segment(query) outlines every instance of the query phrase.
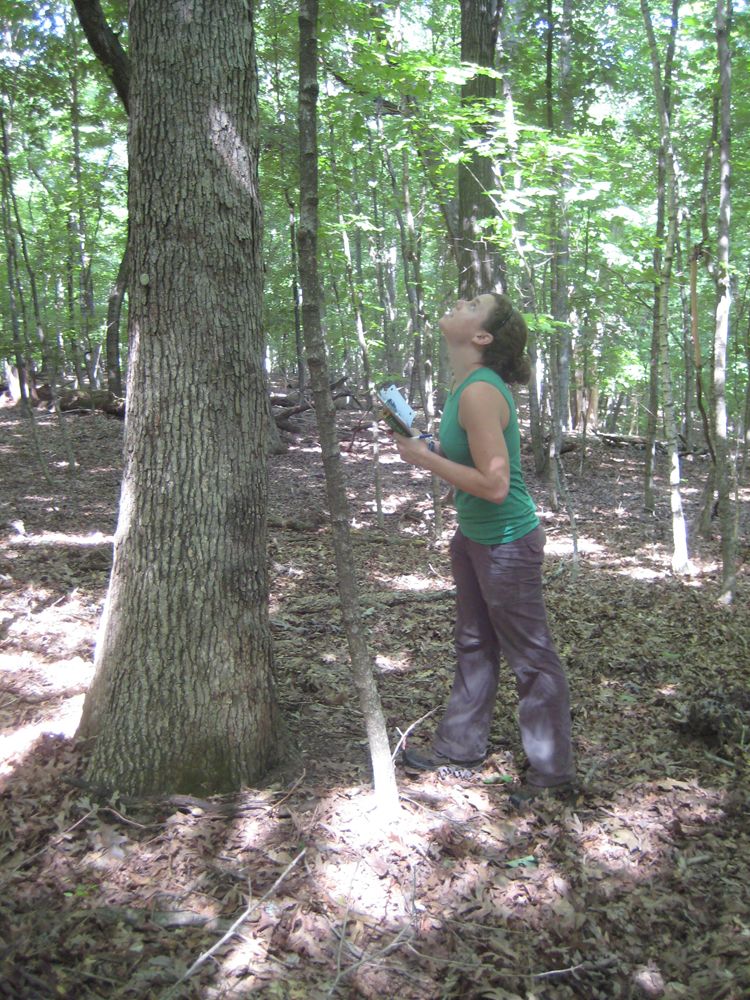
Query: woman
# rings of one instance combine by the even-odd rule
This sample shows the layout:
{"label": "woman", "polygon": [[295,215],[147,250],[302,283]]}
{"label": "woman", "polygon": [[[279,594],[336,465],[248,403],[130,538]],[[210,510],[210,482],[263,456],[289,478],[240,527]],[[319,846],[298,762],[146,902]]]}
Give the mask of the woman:
{"label": "woman", "polygon": [[408,767],[431,770],[446,766],[472,767],[485,758],[498,681],[501,652],[515,673],[519,698],[519,720],[522,740],[529,766],[516,799],[532,798],[540,789],[566,786],[574,777],[568,684],[548,628],[542,589],[542,567],[545,536],[523,478],[520,461],[520,436],[517,414],[508,384],[529,382],[530,366],[525,351],[527,335],[525,320],[504,295],[483,294],[470,301],[461,300],[439,320],[454,372],[453,388],[446,402],[440,426],[440,448],[417,438],[394,436],[402,459],[437,475],[455,487],[458,528],[451,543],[451,561],[457,596],[455,639],[457,661],[453,687],[447,707],[429,750],[404,749],[403,758]]}

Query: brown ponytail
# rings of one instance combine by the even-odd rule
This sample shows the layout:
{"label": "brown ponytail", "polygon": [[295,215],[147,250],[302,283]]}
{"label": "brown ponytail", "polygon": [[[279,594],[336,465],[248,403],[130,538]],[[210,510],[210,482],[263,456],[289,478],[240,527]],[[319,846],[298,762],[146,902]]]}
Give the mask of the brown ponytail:
{"label": "brown ponytail", "polygon": [[514,308],[509,298],[503,294],[493,294],[496,303],[484,325],[484,330],[490,333],[493,339],[484,349],[482,363],[496,372],[507,384],[528,384],[531,374],[530,360],[526,352],[528,330],[525,320],[519,311]]}

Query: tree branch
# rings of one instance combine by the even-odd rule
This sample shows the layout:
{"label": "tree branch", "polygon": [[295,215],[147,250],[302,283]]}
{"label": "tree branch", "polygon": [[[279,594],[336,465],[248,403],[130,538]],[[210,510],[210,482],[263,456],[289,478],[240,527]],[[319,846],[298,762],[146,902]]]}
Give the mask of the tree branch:
{"label": "tree branch", "polygon": [[73,0],[82,28],[95,55],[102,64],[110,77],[114,87],[127,112],[129,111],[128,99],[131,70],[129,59],[120,42],[118,36],[109,25],[103,13],[99,0]]}

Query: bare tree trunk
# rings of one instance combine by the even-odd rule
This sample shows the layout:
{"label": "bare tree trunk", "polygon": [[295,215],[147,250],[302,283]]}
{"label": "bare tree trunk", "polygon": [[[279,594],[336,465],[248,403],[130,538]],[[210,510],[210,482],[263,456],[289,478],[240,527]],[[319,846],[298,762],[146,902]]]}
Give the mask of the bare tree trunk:
{"label": "bare tree trunk", "polygon": [[298,281],[299,267],[297,256],[297,211],[296,206],[288,191],[285,192],[290,214],[289,219],[292,284],[291,288],[294,316],[295,349],[299,402],[301,403],[307,387],[307,376],[304,355],[304,346],[301,321],[301,292]]}
{"label": "bare tree trunk", "polygon": [[729,334],[730,288],[730,246],[731,100],[731,59],[729,45],[729,27],[731,19],[731,0],[717,0],[716,23],[720,87],[720,122],[719,131],[720,183],[717,264],[718,296],[714,344],[714,376],[713,380],[715,412],[716,476],[722,554],[721,603],[732,604],[736,587],[736,527],[732,509],[733,473],[730,462],[726,394],[726,370]]}
{"label": "bare tree trunk", "polygon": [[[538,356],[536,333],[532,322],[529,326],[527,349],[532,366],[531,377],[528,387],[530,434],[536,472],[541,475],[546,468],[547,454],[544,439],[544,429],[539,387],[541,362]],[[523,182],[523,174],[518,163],[519,132],[516,121],[515,107],[511,83],[507,70],[512,41],[499,32],[498,45],[500,56],[506,134],[510,153],[510,172],[514,189],[521,192]],[[524,311],[537,315],[534,271],[523,239],[514,221],[513,228],[513,243],[521,265],[521,300]]]}
{"label": "bare tree trunk", "polygon": [[412,307],[412,331],[413,337],[411,382],[409,395],[412,400],[418,392],[421,403],[425,407],[424,390],[424,334],[426,326],[426,317],[421,262],[421,241],[418,234],[412,203],[410,185],[409,156],[403,148],[401,173],[406,247],[405,266],[405,276],[410,289],[410,303]]}
{"label": "bare tree trunk", "polygon": [[[99,0],[73,0],[80,24],[94,53],[104,66],[125,111],[129,113],[129,93],[131,69],[129,59],[123,49],[118,36],[108,23],[103,13]],[[116,395],[122,395],[123,388],[119,346],[120,319],[122,306],[128,283],[128,248],[126,244],[116,280],[109,297],[107,316],[106,339],[107,387]]]}
{"label": "bare tree trunk", "polygon": [[72,49],[70,62],[72,66],[69,76],[69,92],[72,148],[72,168],[75,193],[69,216],[69,228],[77,273],[77,293],[76,297],[79,337],[83,345],[86,377],[91,391],[98,387],[95,366],[91,363],[93,352],[92,335],[95,316],[95,309],[92,267],[92,257],[89,246],[89,226],[86,213],[82,168],[81,145],[81,112],[79,88],[78,67],[80,62],[76,22],[71,21],[67,29]]}
{"label": "bare tree trunk", "polygon": [[371,252],[375,267],[378,298],[381,316],[381,327],[383,343],[383,366],[388,376],[395,377],[400,372],[401,362],[395,330],[396,321],[395,266],[396,248],[386,248],[383,233],[382,215],[378,198],[377,187],[372,184],[371,192],[373,219],[375,230]]}
{"label": "bare tree trunk", "polygon": [[[494,186],[492,161],[489,157],[473,153],[459,163],[458,175],[460,246],[457,256],[459,264],[459,296],[470,299],[480,293],[504,290],[506,266],[494,241],[487,237],[486,224],[497,214],[489,193]],[[494,69],[499,20],[502,4],[499,0],[461,0],[461,62]],[[496,94],[496,82],[493,75],[477,73],[461,89],[461,102],[467,107],[494,101]]]}
{"label": "bare tree trunk", "polygon": [[30,380],[28,358],[28,345],[24,344],[21,327],[21,308],[18,302],[18,274],[16,240],[16,235],[13,230],[11,206],[13,202],[12,180],[6,124],[4,114],[2,114],[2,133],[3,155],[0,164],[0,225],[2,229],[6,252],[6,266],[8,285],[8,303],[13,349],[16,365],[19,399],[22,415],[28,418],[32,441],[32,450],[37,460],[40,470],[48,485],[53,485],[49,469],[42,452],[33,411],[29,396],[34,383]]}
{"label": "bare tree trunk", "polygon": [[[741,485],[744,480],[750,458],[750,378],[748,378],[745,387],[745,395],[742,426],[743,426],[742,459],[737,475],[738,481]],[[744,341],[744,347],[747,370],[750,371],[750,316],[746,325]]]}
{"label": "bare tree trunk", "polygon": [[359,601],[359,590],[349,526],[349,510],[335,425],[335,412],[330,391],[325,347],[321,326],[317,250],[318,219],[317,81],[317,36],[318,0],[300,0],[299,15],[300,41],[299,86],[300,179],[301,188],[299,238],[300,279],[303,292],[303,328],[325,471],[342,616],[348,640],[353,678],[367,730],[373,769],[376,802],[385,814],[395,814],[399,809],[397,788],[385,722],[374,676]]}
{"label": "bare tree trunk", "polygon": [[[351,250],[351,245],[340,199],[340,193],[338,187],[336,197],[349,298],[355,321],[355,329],[361,362],[368,413],[372,409],[375,398],[375,388],[372,380],[370,355],[365,332],[361,296],[361,269],[355,266]],[[382,503],[382,484],[379,442],[379,431],[377,419],[373,414],[370,424],[369,430],[373,451],[373,466],[376,517],[378,525],[382,527],[384,523]],[[335,170],[335,143],[331,134],[331,160]]]}
{"label": "bare tree trunk", "polygon": [[670,107],[670,94],[671,64],[677,25],[677,0],[673,3],[672,30],[664,80],[662,78],[654,32],[647,0],[640,0],[650,50],[660,137],[660,150],[664,156],[666,231],[663,257],[658,275],[654,310],[658,341],[665,426],[670,462],[670,495],[672,515],[673,541],[672,569],[677,575],[691,571],[687,542],[687,528],[681,499],[679,450],[673,398],[668,333],[669,292],[677,239],[678,218],[677,170],[671,136]]}
{"label": "bare tree trunk", "polygon": [[129,255],[127,244],[120,263],[115,282],[110,292],[107,314],[106,339],[106,351],[107,385],[108,389],[117,396],[122,396],[123,388],[122,369],[120,355],[120,321],[123,303],[129,280],[128,268],[129,264]]}
{"label": "bare tree trunk", "polygon": [[[557,360],[559,371],[559,431],[560,437],[570,427],[571,341],[569,294],[570,272],[570,228],[566,205],[566,196],[571,185],[570,169],[564,164],[560,170],[558,179],[559,193],[555,200],[556,209],[553,232],[554,250],[551,264],[552,270],[552,315],[558,325],[555,337],[558,345]],[[573,128],[571,87],[572,39],[572,0],[563,0],[562,14],[559,33],[558,78],[558,99],[561,109],[561,118],[558,131],[563,136],[569,134]]]}
{"label": "bare tree trunk", "polygon": [[253,23],[244,0],[192,6],[189,17],[170,0],[131,4],[130,170],[129,213],[131,229],[130,356],[124,475],[112,574],[95,655],[95,678],[86,699],[79,734],[94,739],[88,773],[93,782],[128,794],[229,791],[258,780],[276,760],[280,723],[274,693],[266,563],[266,397],[263,374],[261,224],[257,171],[258,139]]}
{"label": "bare tree trunk", "polygon": [[672,197],[671,202],[667,241],[659,290],[659,346],[665,427],[670,464],[670,492],[673,533],[673,547],[672,568],[677,575],[691,571],[687,543],[687,528],[683,510],[680,483],[681,478],[678,439],[673,395],[668,332],[668,296],[675,249],[677,222],[675,201]]}
{"label": "bare tree trunk", "polygon": [[[647,439],[644,469],[644,510],[652,514],[655,509],[655,487],[654,483],[658,427],[661,369],[659,361],[660,353],[660,314],[661,297],[658,283],[655,283],[652,317],[652,330],[649,366],[649,400],[647,412]],[[677,28],[676,11],[672,19],[663,82],[653,31],[650,12],[647,5],[642,3],[642,14],[649,42],[658,113],[668,118],[670,111],[670,83]],[[663,251],[666,229],[667,201],[667,187],[668,123],[659,121],[660,139],[657,162],[657,217],[653,258],[654,273],[661,276],[663,267]],[[659,107],[662,101],[664,105],[663,113]]]}
{"label": "bare tree trunk", "polygon": [[[560,475],[563,470],[561,453],[564,430],[570,425],[570,365],[571,343],[568,287],[569,257],[569,229],[565,206],[565,192],[570,183],[569,171],[563,166],[557,178],[558,193],[550,203],[550,237],[553,247],[551,263],[551,312],[556,325],[550,339],[549,363],[552,416],[550,432],[549,461],[547,467],[549,500],[553,510],[559,509]],[[572,126],[572,115],[570,89],[572,8],[569,0],[564,1],[559,33],[559,52],[558,56],[559,76],[557,92],[562,111],[558,130],[564,135]],[[551,134],[556,131],[554,118],[553,63],[555,28],[552,0],[547,1],[547,59],[546,88],[547,127]]]}
{"label": "bare tree trunk", "polygon": [[[694,436],[694,396],[695,386],[694,355],[691,331],[691,311],[689,294],[683,279],[679,284],[682,326],[682,345],[684,378],[683,393],[683,411],[682,436],[685,449],[689,452],[693,450]],[[685,266],[683,246],[678,234],[677,259],[679,273],[684,276],[688,271]]]}

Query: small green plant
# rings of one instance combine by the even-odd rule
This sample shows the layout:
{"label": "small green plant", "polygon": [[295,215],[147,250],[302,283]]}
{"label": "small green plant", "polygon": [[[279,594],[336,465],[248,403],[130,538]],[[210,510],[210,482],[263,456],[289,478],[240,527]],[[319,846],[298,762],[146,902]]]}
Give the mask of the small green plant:
{"label": "small green plant", "polygon": [[96,884],[78,884],[74,890],[69,890],[64,892],[64,896],[68,898],[86,898],[91,892],[97,888]]}

